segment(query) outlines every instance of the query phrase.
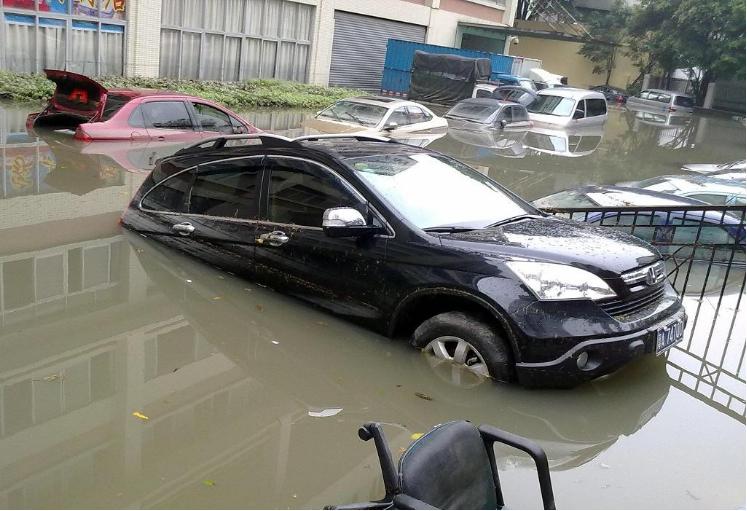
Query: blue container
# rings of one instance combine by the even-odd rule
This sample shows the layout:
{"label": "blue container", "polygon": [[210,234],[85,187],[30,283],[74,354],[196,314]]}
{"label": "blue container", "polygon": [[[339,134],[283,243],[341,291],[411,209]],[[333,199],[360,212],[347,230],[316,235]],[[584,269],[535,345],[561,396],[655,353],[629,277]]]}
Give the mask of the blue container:
{"label": "blue container", "polygon": [[470,58],[486,58],[491,60],[491,80],[497,80],[499,74],[511,74],[514,57],[504,55],[480,51],[448,47],[393,39],[388,39],[387,50],[381,84],[381,93],[392,95],[407,95],[409,91],[412,67],[415,51],[419,50],[430,53],[443,54],[452,54]]}

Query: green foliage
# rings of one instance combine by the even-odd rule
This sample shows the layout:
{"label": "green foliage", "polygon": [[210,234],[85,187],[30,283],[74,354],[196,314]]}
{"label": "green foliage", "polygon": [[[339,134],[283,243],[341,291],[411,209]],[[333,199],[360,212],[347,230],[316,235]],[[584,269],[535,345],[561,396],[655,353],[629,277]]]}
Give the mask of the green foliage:
{"label": "green foliage", "polygon": [[578,52],[594,64],[592,71],[595,74],[606,74],[605,84],[609,84],[610,75],[614,67],[615,57],[619,46],[624,43],[627,32],[627,24],[631,15],[630,9],[626,8],[622,2],[618,0],[610,11],[600,11],[583,21],[594,40],[584,43]]}
{"label": "green foliage", "polygon": [[[257,107],[310,108],[322,108],[342,98],[363,94],[360,90],[327,87],[275,80],[254,80],[232,83],[205,81],[177,80],[162,78],[124,77],[117,76],[96,78],[107,88],[143,88],[174,91],[209,99],[233,109],[244,109]],[[48,99],[54,91],[54,84],[41,75],[18,74],[0,70],[0,97],[20,101],[34,101]]]}

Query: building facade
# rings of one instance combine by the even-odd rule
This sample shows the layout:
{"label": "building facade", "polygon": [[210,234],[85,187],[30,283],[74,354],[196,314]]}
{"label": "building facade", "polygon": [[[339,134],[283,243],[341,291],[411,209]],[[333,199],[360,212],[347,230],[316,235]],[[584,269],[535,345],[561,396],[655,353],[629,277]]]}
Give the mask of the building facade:
{"label": "building facade", "polygon": [[516,0],[2,0],[0,7],[0,68],[21,72],[39,72],[45,68],[64,69],[90,75],[132,75],[188,79],[234,81],[257,78],[274,78],[319,84],[343,85],[373,89],[380,78],[388,39],[394,38],[503,53],[506,43],[505,34],[497,29],[513,24]]}

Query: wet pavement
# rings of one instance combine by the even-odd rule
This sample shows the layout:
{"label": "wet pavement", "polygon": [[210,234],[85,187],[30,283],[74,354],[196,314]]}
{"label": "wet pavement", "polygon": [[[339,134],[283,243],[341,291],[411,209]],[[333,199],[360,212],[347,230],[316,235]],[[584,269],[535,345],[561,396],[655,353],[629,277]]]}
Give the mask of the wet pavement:
{"label": "wet pavement", "polygon": [[[707,270],[695,268],[686,302],[691,319],[684,343],[666,357],[647,357],[606,378],[569,390],[530,390],[490,383],[437,364],[417,351],[269,290],[215,269],[120,229],[117,218],[153,163],[176,147],[122,144],[76,146],[67,138],[29,139],[23,127],[27,108],[0,105],[0,495],[0,508],[312,508],[382,497],[383,490],[373,445],[358,440],[356,428],[365,421],[384,421],[395,455],[417,434],[440,422],[462,417],[536,439],[548,452],[558,508],[745,508],[745,329],[741,306],[743,270],[720,280],[715,269],[702,301],[698,278]],[[683,163],[744,159],[744,121],[698,115],[683,125],[681,119],[652,119],[614,110],[602,133],[567,134],[536,131],[485,141],[450,133],[427,146],[457,156],[531,200],[567,187],[596,183],[607,184],[675,173]],[[500,450],[498,459],[507,503],[514,508],[539,507],[541,501],[530,459],[514,451]],[[264,112],[247,115],[258,127],[291,135],[303,134],[304,112]]]}

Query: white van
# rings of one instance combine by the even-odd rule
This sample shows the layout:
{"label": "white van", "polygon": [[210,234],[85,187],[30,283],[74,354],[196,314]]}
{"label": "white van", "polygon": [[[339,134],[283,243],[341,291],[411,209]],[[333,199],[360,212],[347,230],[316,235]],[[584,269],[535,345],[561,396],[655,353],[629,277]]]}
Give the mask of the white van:
{"label": "white van", "polygon": [[600,92],[581,89],[558,87],[539,91],[537,99],[527,107],[530,119],[535,123],[540,124],[573,128],[600,124],[604,124],[607,119],[607,105],[604,95]]}

